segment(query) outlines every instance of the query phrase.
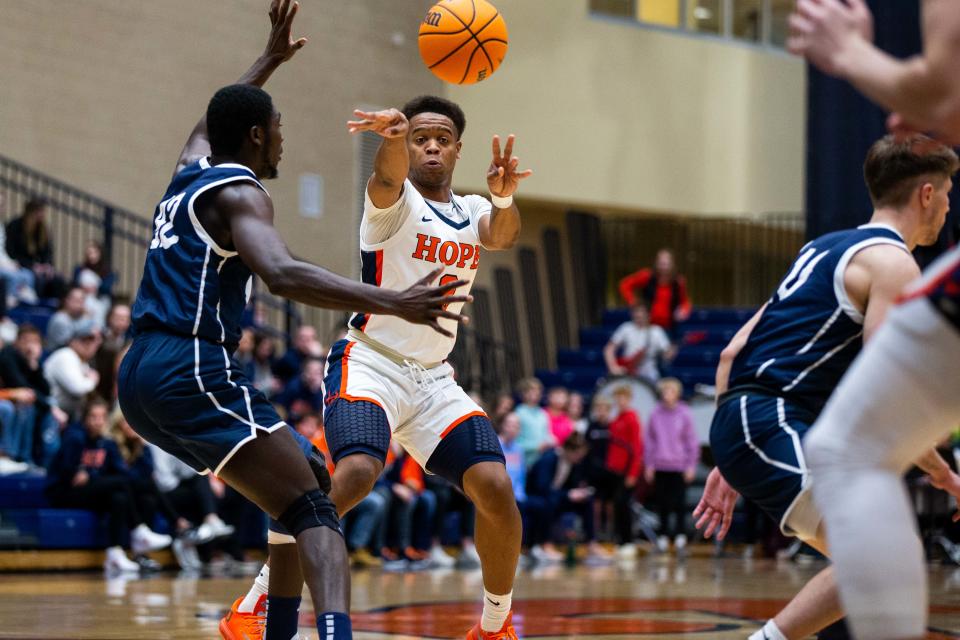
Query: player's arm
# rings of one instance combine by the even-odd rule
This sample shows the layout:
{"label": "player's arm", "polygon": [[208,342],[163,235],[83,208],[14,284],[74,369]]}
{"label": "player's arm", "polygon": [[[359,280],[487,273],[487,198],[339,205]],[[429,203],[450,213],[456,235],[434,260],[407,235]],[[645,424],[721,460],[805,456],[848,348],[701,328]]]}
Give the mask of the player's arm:
{"label": "player's arm", "polygon": [[395,108],[374,112],[355,110],[354,114],[359,120],[347,121],[349,133],[370,132],[378,134],[383,138],[374,160],[374,172],[367,182],[367,191],[371,201],[377,209],[389,209],[399,200],[404,184],[409,172],[409,151],[407,147],[408,121],[402,112]]}
{"label": "player's arm", "polygon": [[897,121],[910,127],[938,132],[953,140],[960,140],[960,129],[957,125],[960,112],[960,73],[955,62],[960,56],[960,17],[955,0],[923,0],[923,19],[924,51],[922,55],[903,60],[892,57],[872,44],[872,18],[863,0],[798,0],[796,11],[790,18],[791,33],[787,46],[792,52],[802,55],[824,72],[846,79],[874,101],[898,114]]}
{"label": "player's arm", "polygon": [[857,253],[850,262],[844,275],[844,285],[851,300],[858,308],[863,310],[864,319],[863,328],[863,338],[866,343],[872,337],[881,324],[890,308],[901,294],[907,284],[920,276],[920,270],[913,257],[901,248],[893,245],[883,244],[869,247]]}
{"label": "player's arm", "polygon": [[469,302],[472,298],[467,295],[444,295],[468,283],[462,280],[438,287],[428,285],[440,275],[440,268],[410,288],[400,291],[381,288],[354,281],[292,256],[273,224],[274,213],[271,200],[262,190],[250,184],[243,184],[226,186],[217,192],[215,206],[220,211],[230,211],[228,223],[234,246],[244,263],[261,278],[273,294],[317,307],[397,316],[411,323],[423,324],[448,337],[454,336],[439,325],[438,320],[443,318],[466,323],[466,317],[446,310],[446,305],[455,302]]}
{"label": "player's arm", "polygon": [[[936,448],[932,448],[914,463],[919,467],[929,476],[931,485],[948,493],[960,502],[960,476],[951,469]],[[956,511],[952,518],[954,522],[960,521],[960,511]]]}
{"label": "player's arm", "polygon": [[[306,44],[306,38],[292,39],[291,34],[292,23],[300,4],[289,0],[272,0],[269,12],[271,23],[271,30],[265,51],[239,79],[236,84],[249,84],[262,87],[278,67],[290,58]],[[207,129],[206,116],[204,115],[191,133],[179,157],[174,175],[199,158],[208,156],[211,151]]]}
{"label": "player's arm", "polygon": [[721,353],[715,379],[716,392],[717,398],[728,389],[730,370],[735,359],[747,342],[752,331],[761,317],[767,305],[765,303],[738,331]]}
{"label": "player's arm", "polygon": [[[481,244],[488,250],[503,250],[513,248],[519,236],[521,225],[519,210],[513,200],[513,195],[519,186],[519,182],[532,174],[532,170],[518,171],[519,159],[513,156],[514,135],[510,133],[501,154],[500,136],[493,136],[492,148],[493,156],[487,175],[488,187],[493,198],[493,207],[490,215],[482,217],[478,225]],[[509,200],[508,203],[497,199]]]}

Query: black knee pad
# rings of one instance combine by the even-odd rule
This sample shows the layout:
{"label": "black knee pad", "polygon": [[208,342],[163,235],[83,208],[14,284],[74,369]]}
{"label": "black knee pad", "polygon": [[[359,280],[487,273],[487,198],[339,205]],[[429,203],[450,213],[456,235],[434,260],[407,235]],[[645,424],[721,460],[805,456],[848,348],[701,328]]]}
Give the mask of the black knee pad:
{"label": "black knee pad", "polygon": [[428,460],[426,467],[429,472],[444,478],[463,491],[463,476],[470,467],[480,462],[491,461],[505,463],[504,455],[498,439],[487,416],[473,416],[457,426],[442,440]]}
{"label": "black knee pad", "polygon": [[321,491],[325,494],[329,494],[332,489],[332,482],[330,474],[326,464],[325,457],[321,451],[315,447],[313,447],[307,459],[310,467],[314,474],[318,482]]}
{"label": "black knee pad", "polygon": [[325,435],[332,458],[335,463],[347,455],[363,453],[378,459],[381,463],[385,462],[391,437],[391,430],[384,410],[375,403],[367,401],[348,401],[342,398],[337,400],[325,410]]}
{"label": "black knee pad", "polygon": [[289,533],[295,537],[305,530],[318,527],[328,527],[343,535],[335,506],[328,496],[317,488],[306,493],[292,503],[281,516],[277,519]]}

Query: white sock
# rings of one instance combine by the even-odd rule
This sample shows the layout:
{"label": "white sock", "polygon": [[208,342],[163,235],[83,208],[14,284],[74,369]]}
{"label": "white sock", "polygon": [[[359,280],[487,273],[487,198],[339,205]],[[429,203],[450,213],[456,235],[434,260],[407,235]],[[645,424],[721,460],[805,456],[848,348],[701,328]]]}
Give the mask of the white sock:
{"label": "white sock", "polygon": [[512,591],[504,595],[496,595],[491,593],[484,589],[483,610],[481,621],[481,630],[488,632],[497,632],[502,628],[511,609],[512,599]]}
{"label": "white sock", "polygon": [[264,565],[255,580],[250,590],[238,607],[238,612],[243,613],[252,613],[259,601],[260,597],[268,593],[269,579],[269,565]]}
{"label": "white sock", "polygon": [[762,629],[757,631],[750,636],[748,640],[788,640],[784,634],[778,628],[773,619],[770,619]]}

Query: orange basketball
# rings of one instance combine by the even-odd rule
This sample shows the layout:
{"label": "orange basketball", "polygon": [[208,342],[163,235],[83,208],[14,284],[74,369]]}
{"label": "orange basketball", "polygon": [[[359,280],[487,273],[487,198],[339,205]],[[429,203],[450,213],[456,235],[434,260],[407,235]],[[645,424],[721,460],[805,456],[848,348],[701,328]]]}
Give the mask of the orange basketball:
{"label": "orange basketball", "polygon": [[442,80],[454,84],[471,84],[484,80],[496,71],[506,54],[508,46],[508,36],[505,21],[496,8],[485,0],[441,0],[428,11],[420,28],[418,39],[420,54],[428,69]]}

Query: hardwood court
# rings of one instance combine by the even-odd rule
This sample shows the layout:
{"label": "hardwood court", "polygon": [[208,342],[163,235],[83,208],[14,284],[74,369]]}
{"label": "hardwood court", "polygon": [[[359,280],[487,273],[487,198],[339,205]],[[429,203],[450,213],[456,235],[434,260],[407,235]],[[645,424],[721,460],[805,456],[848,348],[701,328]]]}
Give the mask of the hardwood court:
{"label": "hardwood court", "polygon": [[[630,564],[568,570],[560,566],[521,573],[516,587],[515,622],[521,637],[627,638],[744,640],[759,620],[766,619],[823,565],[806,568],[766,561],[691,559],[686,563],[644,557]],[[106,640],[217,639],[217,623],[226,606],[247,589],[249,579],[191,578],[168,574],[133,581],[107,580],[100,574],[7,574],[0,579],[0,638]],[[354,627],[357,638],[460,638],[477,619],[481,585],[479,573],[448,570],[405,574],[364,571],[354,572]],[[960,569],[931,567],[932,639],[960,638]],[[301,634],[316,639],[307,611],[301,617]]]}

